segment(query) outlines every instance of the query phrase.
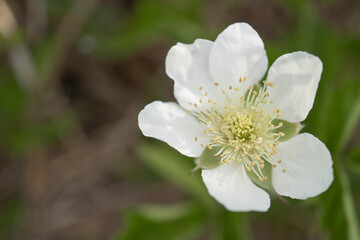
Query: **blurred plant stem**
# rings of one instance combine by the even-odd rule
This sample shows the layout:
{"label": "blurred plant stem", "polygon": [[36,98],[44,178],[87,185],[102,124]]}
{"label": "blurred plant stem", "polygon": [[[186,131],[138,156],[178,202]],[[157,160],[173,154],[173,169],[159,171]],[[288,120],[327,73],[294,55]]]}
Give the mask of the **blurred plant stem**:
{"label": "blurred plant stem", "polygon": [[77,0],[68,12],[64,17],[53,39],[52,38],[51,49],[53,51],[48,51],[48,54],[43,61],[43,66],[41,66],[39,80],[39,89],[37,89],[37,92],[41,92],[48,87],[55,84],[54,79],[59,71],[71,46],[75,39],[77,37],[86,21],[91,14],[97,4],[98,0]]}
{"label": "blurred plant stem", "polygon": [[347,175],[346,171],[343,166],[343,160],[347,158],[344,154],[345,149],[352,137],[355,129],[360,121],[360,92],[359,92],[356,100],[355,100],[345,123],[344,128],[335,152],[335,156],[334,162],[336,170],[337,175],[340,181],[343,188],[343,192],[342,196],[344,213],[348,223],[348,234],[349,240],[360,240],[360,232],[358,218],[356,213],[356,209],[353,196],[350,185]]}
{"label": "blurred plant stem", "polygon": [[35,70],[32,57],[28,48],[24,41],[12,43],[12,42],[18,33],[18,27],[13,13],[5,0],[0,0],[0,33],[11,46],[8,52],[8,56],[15,75],[19,85],[24,91],[24,92],[28,93],[30,89],[34,86],[35,82]]}
{"label": "blurred plant stem", "polygon": [[342,130],[342,134],[339,141],[336,149],[335,156],[341,157],[346,147],[354,133],[354,131],[359,123],[360,121],[360,90],[356,99],[353,104],[346,121],[344,125],[344,129]]}
{"label": "blurred plant stem", "polygon": [[27,16],[27,32],[28,38],[32,43],[32,41],[36,42],[42,38],[46,32],[48,23],[48,11],[47,7],[48,5],[47,0],[26,0]]}

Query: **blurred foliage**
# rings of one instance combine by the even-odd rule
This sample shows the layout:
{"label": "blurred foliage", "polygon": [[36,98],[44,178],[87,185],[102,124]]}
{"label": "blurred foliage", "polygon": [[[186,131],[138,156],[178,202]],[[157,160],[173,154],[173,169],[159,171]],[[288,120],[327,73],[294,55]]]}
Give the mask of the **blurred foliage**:
{"label": "blurred foliage", "polygon": [[[287,226],[287,219],[297,218],[296,225],[302,232],[309,233],[320,239],[342,239],[359,240],[360,191],[357,185],[360,179],[360,144],[359,140],[360,98],[360,73],[358,65],[360,61],[360,37],[354,33],[345,32],[330,26],[317,10],[313,2],[300,0],[294,1],[280,0],[279,4],[294,17],[293,25],[274,39],[264,40],[270,64],[282,54],[300,50],[309,52],[320,57],[325,66],[313,108],[305,122],[302,131],[312,133],[327,145],[334,159],[335,179],[329,190],[318,197],[303,202],[290,200],[289,206],[273,198],[270,213],[232,213],[227,211],[210,197],[202,182],[198,171],[191,175],[187,174],[195,167],[194,160],[183,156],[167,145],[148,139],[132,149],[155,176],[159,177],[184,193],[186,200],[172,205],[147,205],[127,209],[122,217],[125,223],[111,239],[253,239],[276,239],[267,237],[265,231],[279,225]],[[214,39],[217,33],[233,22],[224,22],[214,29],[204,16],[204,10],[211,3],[200,0],[193,1],[189,0],[174,1],[166,0],[138,0],[128,8],[113,9],[110,5],[100,6],[94,10],[81,31],[80,36],[89,36],[85,51],[89,52],[88,57],[104,62],[125,61],[159,43],[165,44],[169,47],[177,42],[191,43],[197,38]],[[73,1],[48,0],[50,25],[49,34],[36,43],[31,45],[30,53],[35,67],[36,79],[33,89],[23,89],[10,63],[4,62],[0,67],[0,149],[14,161],[21,157],[25,158],[29,153],[41,148],[50,149],[60,140],[79,127],[80,123],[78,113],[66,110],[39,117],[33,107],[45,96],[52,74],[56,73],[58,61],[65,48],[57,31],[61,22],[73,5]],[[0,239],[17,229],[23,212],[21,199],[9,197],[1,200],[0,231]],[[24,28],[9,37],[0,36],[0,55],[4,55],[14,47],[27,42]],[[290,234],[283,226],[277,239],[288,239]],[[328,6],[339,1],[327,0],[323,2]],[[313,227],[308,218],[316,219]],[[303,209],[311,212],[304,217]],[[74,41],[80,41],[77,37]]]}

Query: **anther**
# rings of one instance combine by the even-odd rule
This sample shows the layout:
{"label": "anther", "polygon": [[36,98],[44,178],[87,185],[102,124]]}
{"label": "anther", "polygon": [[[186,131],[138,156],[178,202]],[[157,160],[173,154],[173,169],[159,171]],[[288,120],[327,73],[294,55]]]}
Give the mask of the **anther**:
{"label": "anther", "polygon": [[215,86],[219,86],[219,83],[217,82],[215,82]]}
{"label": "anther", "polygon": [[286,173],[286,169],[282,169],[282,172],[285,173]]}
{"label": "anther", "polygon": [[195,137],[195,141],[198,141],[198,137]]}
{"label": "anther", "polygon": [[200,92],[203,88],[201,85],[199,88]]}

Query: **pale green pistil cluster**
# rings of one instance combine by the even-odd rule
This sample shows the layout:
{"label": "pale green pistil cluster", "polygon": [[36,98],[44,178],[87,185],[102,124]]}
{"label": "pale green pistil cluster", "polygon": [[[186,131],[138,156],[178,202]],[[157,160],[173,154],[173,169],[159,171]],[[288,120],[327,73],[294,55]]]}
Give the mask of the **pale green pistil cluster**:
{"label": "pale green pistil cluster", "polygon": [[229,140],[238,140],[242,142],[244,142],[254,137],[254,128],[252,120],[250,114],[246,113],[244,113],[236,112],[235,114],[231,114],[224,119],[225,124],[221,127],[221,131],[227,136]]}

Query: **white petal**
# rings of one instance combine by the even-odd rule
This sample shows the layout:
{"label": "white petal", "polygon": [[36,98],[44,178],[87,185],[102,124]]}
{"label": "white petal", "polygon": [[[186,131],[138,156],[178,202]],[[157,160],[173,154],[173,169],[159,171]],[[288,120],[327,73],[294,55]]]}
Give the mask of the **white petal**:
{"label": "white petal", "polygon": [[291,122],[299,122],[304,120],[307,116],[312,107],[323,68],[321,60],[315,56],[305,52],[294,52],[279,57],[269,69],[267,80],[274,83],[274,88],[267,88],[271,98],[274,102],[273,105],[280,109],[282,114],[281,118]]}
{"label": "white petal", "polygon": [[[207,138],[203,132],[206,128],[202,125],[192,116],[175,103],[165,103],[158,101],[156,101],[149,104],[139,113],[138,122],[140,129],[145,136],[152,137],[164,141],[184,155],[191,157],[197,157],[201,155],[203,148],[200,144],[201,142],[206,144]],[[195,137],[197,137],[198,141],[195,141]]]}
{"label": "white petal", "polygon": [[[166,58],[166,72],[168,76],[174,80],[175,84],[174,89],[174,94],[182,108],[189,109],[193,108],[189,104],[189,102],[193,104],[196,103],[200,108],[204,109],[209,108],[208,97],[215,101],[220,101],[220,94],[214,83],[215,83],[210,74],[208,55],[209,57],[209,52],[213,44],[211,41],[201,39],[197,39],[193,44],[185,44],[179,43],[171,48]],[[200,98],[204,99],[200,104]],[[207,91],[207,96],[204,95]]]}
{"label": "white petal", "polygon": [[232,163],[231,165],[225,164],[218,167],[212,170],[202,170],[202,178],[209,192],[209,194],[231,211],[267,211],[270,206],[270,199],[268,194],[263,190],[258,187],[251,181],[247,175],[243,164]]}
{"label": "white petal", "polygon": [[[215,80],[225,87],[231,86],[240,88],[242,90],[241,94],[244,94],[248,87],[249,86],[258,82],[264,75],[267,69],[268,61],[262,40],[256,31],[251,26],[246,23],[236,23],[227,27],[217,38],[211,50],[209,59],[210,63],[210,71]],[[248,79],[243,83],[239,83],[239,77],[245,77]]]}
{"label": "white petal", "polygon": [[[300,199],[304,199],[315,196],[327,190],[333,180],[333,174],[332,159],[330,153],[324,144],[318,139],[312,135],[307,133],[303,133],[294,137],[287,141],[280,143],[277,149],[278,151],[275,156],[283,161],[273,170],[272,175],[273,187],[279,194],[293,198]],[[282,172],[282,168],[286,170],[286,173]]]}

